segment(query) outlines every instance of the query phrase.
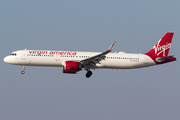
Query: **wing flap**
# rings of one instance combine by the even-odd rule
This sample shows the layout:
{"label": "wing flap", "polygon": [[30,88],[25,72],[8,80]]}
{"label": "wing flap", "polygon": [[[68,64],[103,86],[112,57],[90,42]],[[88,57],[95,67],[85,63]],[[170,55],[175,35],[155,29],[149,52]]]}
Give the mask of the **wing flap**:
{"label": "wing flap", "polygon": [[94,56],[80,61],[83,66],[89,66],[95,68],[97,63],[101,64],[100,63],[100,61],[105,60],[106,56],[105,55],[112,51],[113,48],[116,42],[116,41],[107,49],[109,50],[107,50],[104,52],[103,52],[100,54]]}

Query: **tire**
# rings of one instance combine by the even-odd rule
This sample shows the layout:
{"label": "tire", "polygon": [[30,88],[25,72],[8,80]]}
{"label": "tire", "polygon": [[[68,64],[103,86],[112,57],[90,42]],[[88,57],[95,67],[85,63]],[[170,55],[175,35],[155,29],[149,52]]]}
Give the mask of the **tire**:
{"label": "tire", "polygon": [[88,71],[86,74],[87,79],[88,78],[92,75],[92,71]]}
{"label": "tire", "polygon": [[21,74],[24,74],[25,72],[26,71],[21,71]]}

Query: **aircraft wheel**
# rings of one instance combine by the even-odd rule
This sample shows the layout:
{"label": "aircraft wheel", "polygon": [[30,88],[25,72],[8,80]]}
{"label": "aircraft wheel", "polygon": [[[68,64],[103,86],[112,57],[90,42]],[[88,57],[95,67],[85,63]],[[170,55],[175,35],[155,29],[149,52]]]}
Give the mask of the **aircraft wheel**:
{"label": "aircraft wheel", "polygon": [[25,72],[26,71],[21,71],[21,74],[24,74]]}
{"label": "aircraft wheel", "polygon": [[87,79],[88,78],[92,75],[92,71],[88,71],[86,74]]}

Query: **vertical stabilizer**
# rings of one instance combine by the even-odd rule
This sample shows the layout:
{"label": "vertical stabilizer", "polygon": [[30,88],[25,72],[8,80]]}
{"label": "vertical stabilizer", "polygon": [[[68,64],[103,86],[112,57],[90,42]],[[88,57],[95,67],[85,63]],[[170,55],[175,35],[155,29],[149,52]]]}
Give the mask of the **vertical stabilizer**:
{"label": "vertical stabilizer", "polygon": [[[145,53],[147,55],[153,59],[154,61],[155,62],[159,64],[160,64],[173,61],[177,59],[172,56],[167,57],[170,49],[172,40],[174,33],[172,32],[167,32],[157,43],[149,52]],[[163,61],[160,61],[161,60]]]}
{"label": "vertical stabilizer", "polygon": [[168,56],[169,51],[171,46],[172,39],[174,34],[173,32],[167,32],[158,42],[148,53],[145,54],[151,57],[156,57],[154,58],[159,57],[164,57]]}

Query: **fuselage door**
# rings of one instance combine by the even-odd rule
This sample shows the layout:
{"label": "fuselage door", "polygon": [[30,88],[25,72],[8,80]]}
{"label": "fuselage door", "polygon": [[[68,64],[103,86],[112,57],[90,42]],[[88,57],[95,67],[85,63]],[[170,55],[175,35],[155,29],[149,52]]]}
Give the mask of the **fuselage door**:
{"label": "fuselage door", "polygon": [[21,53],[21,60],[26,60],[26,53],[27,52],[23,51]]}
{"label": "fuselage door", "polygon": [[60,61],[60,55],[55,55],[55,61]]}
{"label": "fuselage door", "polygon": [[144,59],[144,64],[148,64],[148,57],[145,56]]}

